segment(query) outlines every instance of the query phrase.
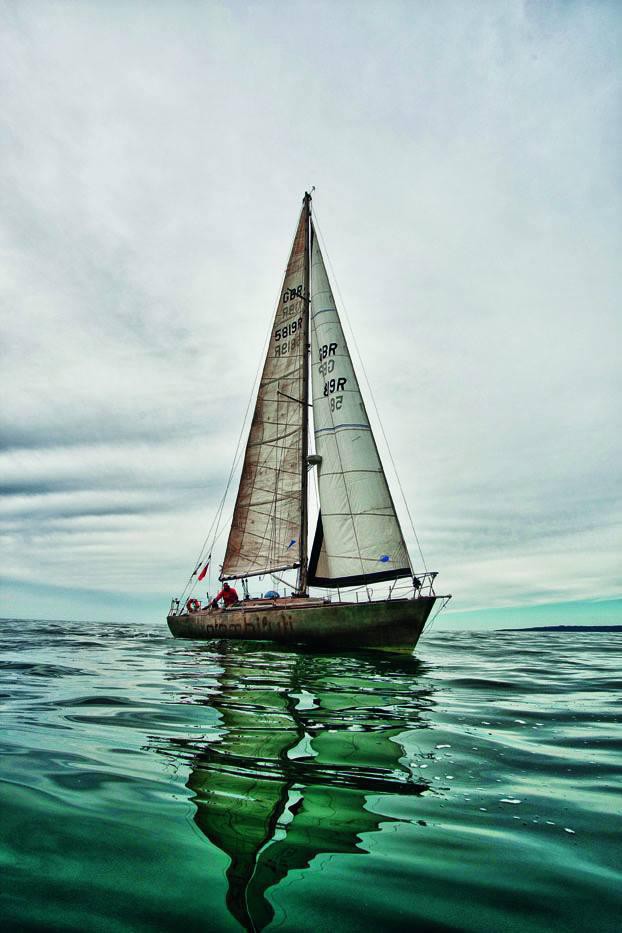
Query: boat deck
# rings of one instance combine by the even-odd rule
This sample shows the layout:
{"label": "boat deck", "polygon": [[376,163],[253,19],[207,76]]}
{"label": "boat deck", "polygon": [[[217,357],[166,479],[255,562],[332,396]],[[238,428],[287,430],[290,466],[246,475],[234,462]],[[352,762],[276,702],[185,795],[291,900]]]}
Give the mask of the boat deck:
{"label": "boat deck", "polygon": [[[292,609],[317,608],[332,604],[330,600],[322,598],[293,597],[267,598],[261,598],[255,597],[239,601],[228,607],[220,607],[213,609],[209,604],[197,610],[196,614],[204,614],[210,612],[218,612],[218,613],[235,611],[252,612],[259,610],[263,611],[271,609]],[[339,604],[354,604],[351,600]]]}

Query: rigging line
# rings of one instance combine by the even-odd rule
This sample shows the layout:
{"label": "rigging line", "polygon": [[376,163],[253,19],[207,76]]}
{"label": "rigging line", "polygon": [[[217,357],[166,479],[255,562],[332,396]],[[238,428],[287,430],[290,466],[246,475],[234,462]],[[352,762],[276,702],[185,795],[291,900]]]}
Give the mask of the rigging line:
{"label": "rigging line", "polygon": [[[341,307],[348,325],[361,367],[365,381],[381,431],[394,473],[410,523],[411,528],[426,572],[428,572],[427,566],[408,503],[405,496],[384,428],[371,387],[367,373],[346,308],[338,281],[328,253],[325,248],[325,241],[318,223],[316,225],[323,249],[323,255],[327,257],[332,279],[336,287]],[[315,209],[314,216],[317,222],[317,209]]]}
{"label": "rigging line", "polygon": [[[223,496],[220,501],[210,528],[201,548],[198,564],[200,566],[203,562],[204,555],[207,548],[207,543],[211,538],[211,544],[209,548],[209,552],[210,560],[213,548],[216,542],[222,533],[219,529],[220,521],[224,507],[232,476],[235,471],[239,458],[239,449],[240,439],[238,439],[238,444]],[[190,577],[181,598],[185,595],[186,591],[191,585],[193,578],[196,574],[196,570]],[[250,399],[244,418],[240,438],[244,430],[244,426],[250,404]]]}
{"label": "rigging line", "polygon": [[[255,394],[255,390],[260,374],[263,352],[254,377],[254,378],[243,419],[235,450],[234,456],[227,480],[224,492],[209,530],[199,553],[199,559],[197,563],[201,562],[211,535],[214,534],[209,551],[211,560],[211,553],[216,542],[220,536],[219,527],[225,503],[229,490],[232,478],[238,465],[241,453],[241,442],[244,435],[250,408]],[[180,599],[182,602],[188,591],[192,592],[192,584],[196,571],[190,575]],[[272,328],[271,325],[268,334],[264,342],[264,352],[269,342]]]}
{"label": "rigging line", "polygon": [[276,580],[283,584],[285,586],[292,586],[292,584],[276,574],[272,572],[268,575],[273,579],[271,580]]}
{"label": "rigging line", "polygon": [[427,633],[429,633],[435,621],[438,616],[443,610],[447,605],[451,597],[438,597],[443,600],[439,607],[434,614],[429,622],[425,626]]}
{"label": "rigging line", "polygon": [[[219,530],[220,522],[231,481],[240,458],[240,446],[245,427],[259,372],[258,367],[253,384],[253,388],[246,409],[232,464],[223,495],[220,501],[210,528],[202,546],[196,568],[202,564],[208,541],[213,532],[209,549],[209,556],[210,562],[214,545],[223,532]],[[182,602],[186,595],[194,591],[194,587],[199,579],[192,581],[196,574],[196,569],[190,576],[180,597]]]}
{"label": "rigging line", "polygon": [[[198,563],[201,563],[206,549],[207,543],[213,533],[212,543],[209,549],[210,555],[216,542],[222,533],[219,529],[221,519],[232,478],[238,465],[241,453],[241,441],[244,434],[250,408],[253,399],[261,365],[261,361],[256,371],[251,391],[246,408],[232,463],[223,495],[220,501],[210,528],[200,551]],[[183,599],[187,591],[191,586],[196,571],[190,576],[180,600]]]}

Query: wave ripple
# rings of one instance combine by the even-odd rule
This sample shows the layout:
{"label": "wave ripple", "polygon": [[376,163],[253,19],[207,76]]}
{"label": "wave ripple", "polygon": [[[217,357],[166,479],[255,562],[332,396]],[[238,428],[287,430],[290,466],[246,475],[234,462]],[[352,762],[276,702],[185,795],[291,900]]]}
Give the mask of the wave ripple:
{"label": "wave ripple", "polygon": [[3,867],[0,900],[4,930],[297,930],[501,930],[518,933],[617,929],[622,910],[619,846],[622,729],[620,715],[620,633],[600,632],[435,633],[422,638],[416,658],[363,654],[332,657],[246,644],[175,642],[161,624],[152,626],[8,620],[0,631],[0,696],[4,724],[0,739],[0,861]]}

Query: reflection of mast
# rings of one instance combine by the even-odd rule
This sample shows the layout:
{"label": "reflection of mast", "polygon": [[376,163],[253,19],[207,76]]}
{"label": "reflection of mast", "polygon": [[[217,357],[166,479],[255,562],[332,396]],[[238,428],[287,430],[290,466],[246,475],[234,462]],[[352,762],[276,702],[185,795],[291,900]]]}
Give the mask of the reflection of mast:
{"label": "reflection of mast", "polygon": [[285,810],[293,781],[287,773],[287,752],[298,745],[303,736],[300,725],[292,714],[295,701],[285,692],[290,686],[294,657],[287,657],[289,664],[278,661],[270,677],[274,685],[269,691],[247,676],[259,674],[257,657],[247,669],[244,656],[224,655],[221,660],[225,670],[220,679],[222,691],[212,701],[221,715],[226,732],[219,744],[207,747],[195,760],[187,786],[195,793],[194,801],[197,807],[195,822],[204,834],[231,859],[227,874],[227,906],[235,918],[248,930],[261,929],[272,917],[272,910],[263,898],[263,891],[254,898],[249,890],[257,864],[258,854],[274,836],[278,821]]}
{"label": "reflection of mast", "polygon": [[[395,737],[416,725],[422,698],[399,695],[405,706],[396,705],[396,684],[382,675],[387,659],[371,661],[273,653],[246,655],[241,647],[232,647],[222,658],[221,692],[212,699],[226,731],[221,741],[208,747],[194,758],[187,786],[194,792],[195,822],[212,843],[229,856],[227,906],[233,916],[246,930],[261,930],[273,919],[274,911],[265,894],[293,870],[306,868],[319,853],[365,853],[360,837],[392,819],[366,809],[368,794],[421,794],[427,785],[413,783],[410,772],[399,763],[404,750]],[[351,683],[347,690],[335,679],[344,674]]]}

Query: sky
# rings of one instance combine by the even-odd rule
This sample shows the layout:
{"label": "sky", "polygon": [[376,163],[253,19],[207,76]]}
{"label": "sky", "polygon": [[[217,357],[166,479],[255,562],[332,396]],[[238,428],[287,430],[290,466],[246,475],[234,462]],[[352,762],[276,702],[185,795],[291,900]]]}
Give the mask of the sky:
{"label": "sky", "polygon": [[[451,623],[528,618],[598,622],[620,620],[621,576],[621,149],[622,7],[617,2],[448,2],[444,0],[292,2],[88,2],[0,2],[0,261],[2,426],[0,528],[2,616],[145,621],[159,619],[187,580],[223,492],[273,313],[304,191],[315,185],[313,207],[326,248],[338,304],[350,323],[428,567],[439,571],[439,590],[453,594]],[[404,529],[417,566],[417,551],[407,520]]]}

